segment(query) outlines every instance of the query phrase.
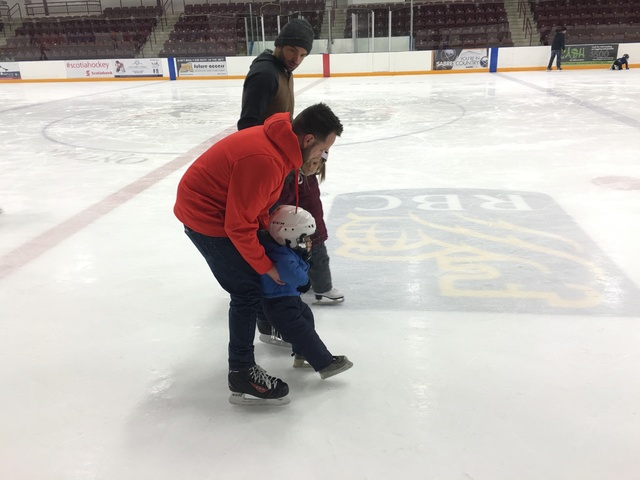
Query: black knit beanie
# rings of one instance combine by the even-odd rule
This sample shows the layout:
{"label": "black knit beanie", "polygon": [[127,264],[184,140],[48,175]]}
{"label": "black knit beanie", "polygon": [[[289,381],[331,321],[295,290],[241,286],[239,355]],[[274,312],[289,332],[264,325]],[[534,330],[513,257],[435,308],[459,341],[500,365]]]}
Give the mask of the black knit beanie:
{"label": "black knit beanie", "polygon": [[305,19],[296,18],[291,20],[282,28],[280,33],[275,40],[275,46],[290,46],[303,47],[309,54],[311,51],[314,37],[314,33],[311,24]]}

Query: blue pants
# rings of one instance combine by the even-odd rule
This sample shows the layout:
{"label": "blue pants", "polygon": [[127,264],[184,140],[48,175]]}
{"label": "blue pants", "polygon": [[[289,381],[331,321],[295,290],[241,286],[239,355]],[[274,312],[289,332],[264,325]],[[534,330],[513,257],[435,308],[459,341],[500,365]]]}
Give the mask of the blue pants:
{"label": "blue pants", "polygon": [[287,297],[265,298],[262,302],[263,310],[266,318],[280,333],[285,341],[291,343],[293,352],[303,356],[312,367],[317,371],[324,369],[332,363],[333,357],[315,330],[313,313],[307,304],[298,296],[285,296]]}
{"label": "blue pants", "polygon": [[562,50],[551,50],[551,55],[548,66],[548,69],[551,69],[553,64],[553,60],[557,58],[556,63],[557,68],[560,69],[561,67],[561,62]]}
{"label": "blue pants", "polygon": [[254,340],[256,325],[256,317],[262,298],[259,274],[247,263],[228,237],[210,237],[196,232],[185,226],[185,232],[206,260],[214,276],[222,288],[230,294],[231,300],[229,306],[228,320],[229,324],[229,342],[228,353],[229,369],[234,370],[250,368],[255,365],[254,348]]}

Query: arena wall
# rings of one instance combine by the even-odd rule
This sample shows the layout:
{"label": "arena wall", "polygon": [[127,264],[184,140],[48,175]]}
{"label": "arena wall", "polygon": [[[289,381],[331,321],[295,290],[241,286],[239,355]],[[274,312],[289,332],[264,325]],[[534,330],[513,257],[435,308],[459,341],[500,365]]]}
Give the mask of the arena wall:
{"label": "arena wall", "polygon": [[[310,55],[296,71],[296,77],[362,76],[379,75],[446,74],[484,71],[491,72],[545,70],[551,52],[547,46],[492,48],[486,50],[488,61],[486,68],[476,68],[445,70],[434,69],[434,57],[438,52],[427,51],[332,54],[324,54]],[[0,82],[27,81],[80,81],[103,80],[149,80],[148,77],[106,78],[70,78],[68,71],[69,61],[37,61],[35,62],[3,62],[3,67],[12,66],[20,71],[19,79],[0,77]],[[178,64],[174,58],[166,58],[154,59],[161,65],[161,74],[158,78],[170,80],[244,78],[254,57],[228,57],[219,59],[224,65],[224,74],[184,77],[176,74]],[[638,67],[640,63],[632,63],[640,57],[640,43],[619,45],[618,54],[629,53],[631,62],[631,68]],[[563,64],[565,70],[585,68],[605,70],[609,65],[575,65]],[[82,62],[77,59],[72,62]],[[140,59],[146,61],[150,59]]]}

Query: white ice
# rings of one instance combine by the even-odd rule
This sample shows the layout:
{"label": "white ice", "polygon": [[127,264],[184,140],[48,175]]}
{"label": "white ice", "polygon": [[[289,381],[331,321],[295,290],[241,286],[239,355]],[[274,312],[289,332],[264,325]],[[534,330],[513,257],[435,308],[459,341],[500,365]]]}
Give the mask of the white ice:
{"label": "white ice", "polygon": [[[0,84],[0,478],[10,480],[390,479],[463,480],[636,480],[640,473],[640,72],[604,70],[315,79],[297,79],[297,111],[320,100],[331,105],[346,127],[330,154],[327,181],[322,184],[334,283],[347,297],[342,306],[313,308],[318,332],[334,354],[347,354],[355,365],[350,371],[325,381],[309,371],[293,370],[288,352],[256,342],[257,362],[289,383],[291,403],[285,407],[244,409],[227,403],[227,297],[171,212],[177,183],[189,163],[217,139],[234,131],[240,107],[242,81]],[[535,204],[537,208],[495,209],[500,198],[506,206]]]}

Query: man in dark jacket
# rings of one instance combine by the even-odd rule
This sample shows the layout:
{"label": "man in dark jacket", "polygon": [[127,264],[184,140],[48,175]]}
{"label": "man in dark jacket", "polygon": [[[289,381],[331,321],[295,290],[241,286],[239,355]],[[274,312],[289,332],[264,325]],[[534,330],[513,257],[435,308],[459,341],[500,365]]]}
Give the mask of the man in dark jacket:
{"label": "man in dark jacket", "polygon": [[[282,29],[274,43],[275,47],[274,51],[266,50],[253,61],[244,82],[243,89],[241,115],[237,125],[239,130],[262,124],[269,115],[278,112],[288,112],[293,115],[295,105],[293,72],[310,52],[313,44],[314,34],[312,26],[305,19],[292,19]],[[317,176],[313,174],[305,177],[303,182],[298,183],[298,177],[292,175],[288,178],[282,196],[275,205],[290,204],[292,200],[292,192],[300,190],[299,206],[310,212],[315,217],[318,227],[317,233],[313,237],[314,247],[312,265],[309,274],[317,300],[327,299],[331,303],[344,301],[344,297],[337,289],[333,288],[328,255],[324,242],[327,238],[327,234]],[[258,316],[258,327],[261,341],[290,348],[289,343],[282,340],[278,332],[270,326],[264,317]],[[318,173],[324,179],[324,164]]]}
{"label": "man in dark jacket", "polygon": [[266,50],[255,59],[252,63],[243,85],[242,106],[240,118],[237,124],[238,130],[263,124],[266,118],[276,113],[287,112],[292,116],[294,112],[294,84],[292,72],[297,68],[311,51],[314,37],[313,30],[309,22],[303,19],[292,19],[283,28],[275,41],[275,51]]}
{"label": "man in dark jacket", "polygon": [[558,59],[556,61],[557,70],[562,70],[561,65],[561,57],[566,48],[565,41],[566,27],[562,26],[557,28],[555,36],[552,43],[551,50],[551,56],[548,64],[547,71],[551,71],[554,59]]}

